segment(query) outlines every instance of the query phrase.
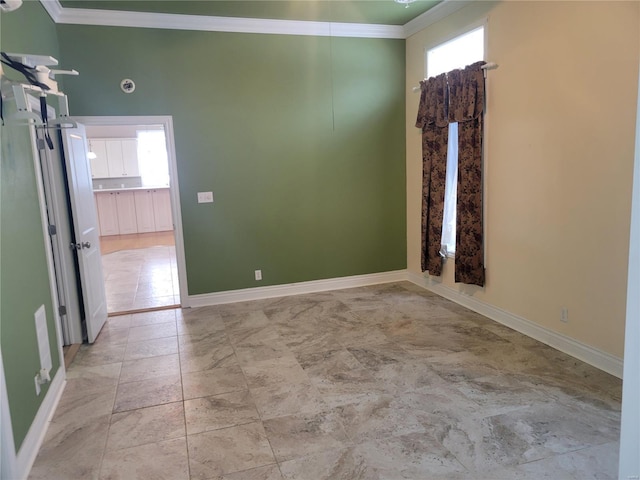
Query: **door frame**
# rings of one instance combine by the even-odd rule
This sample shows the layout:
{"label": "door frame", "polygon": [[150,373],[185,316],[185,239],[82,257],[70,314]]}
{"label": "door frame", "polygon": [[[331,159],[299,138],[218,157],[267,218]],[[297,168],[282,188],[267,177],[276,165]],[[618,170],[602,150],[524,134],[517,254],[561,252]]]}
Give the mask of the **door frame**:
{"label": "door frame", "polygon": [[174,135],[173,124],[173,117],[169,115],[154,115],[150,116],[73,116],[74,120],[86,126],[115,126],[122,125],[126,126],[145,125],[163,125],[167,146],[167,154],[169,166],[171,207],[173,217],[177,267],[179,284],[180,302],[181,307],[185,308],[189,307],[184,242],[181,213],[179,187]]}
{"label": "door frame", "polygon": [[[54,224],[57,232],[51,236],[47,230],[47,237],[51,243],[51,251],[54,268],[55,285],[59,307],[62,303],[67,311],[63,314],[57,309],[61,332],[59,339],[60,346],[83,343],[83,338],[81,324],[80,302],[75,267],[75,252],[69,248],[70,243],[74,241],[71,235],[71,219],[69,214],[62,213],[68,210],[67,190],[60,191],[60,186],[66,184],[66,176],[62,166],[64,162],[62,141],[56,137],[55,142],[54,156],[48,148],[38,149],[39,161],[38,169],[43,187],[44,203],[40,203],[47,217],[47,224]],[[33,111],[40,112],[40,103],[32,96],[28,96],[29,103]],[[47,114],[49,118],[55,118],[56,114],[55,110],[51,105],[47,105]],[[37,140],[43,135],[34,129]],[[51,131],[57,136],[57,128]]]}
{"label": "door frame", "polygon": [[[37,142],[38,137],[35,126],[31,125],[29,127],[32,146],[34,172],[39,203],[39,207],[43,232],[48,273],[53,311],[57,349],[60,366],[64,378],[66,375],[66,369],[64,360],[62,327],[60,316],[58,290],[58,279],[55,268],[55,255],[54,248],[49,231],[49,224],[47,200],[45,190],[45,180],[43,176],[40,154],[40,150]],[[28,95],[27,98],[31,109],[40,113],[40,103],[33,95]],[[47,105],[47,115],[51,118],[56,118],[58,112],[52,107]],[[48,131],[56,131],[55,127]]]}

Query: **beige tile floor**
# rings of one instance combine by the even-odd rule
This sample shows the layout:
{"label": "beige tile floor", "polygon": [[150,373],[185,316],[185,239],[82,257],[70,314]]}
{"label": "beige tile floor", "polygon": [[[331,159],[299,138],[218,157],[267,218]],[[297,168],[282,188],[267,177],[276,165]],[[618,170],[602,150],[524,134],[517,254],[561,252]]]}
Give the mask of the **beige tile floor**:
{"label": "beige tile floor", "polygon": [[157,245],[144,248],[135,248],[107,253],[102,255],[103,270],[108,312],[113,313],[122,312],[174,305],[179,305],[179,287],[176,260],[175,245]]}
{"label": "beige tile floor", "polygon": [[265,480],[438,479],[509,480],[615,479],[617,471],[621,386],[620,380],[410,284],[400,283],[204,308],[143,313],[110,318],[94,346],[83,346],[68,372],[68,383],[31,473],[30,479],[166,479]]}

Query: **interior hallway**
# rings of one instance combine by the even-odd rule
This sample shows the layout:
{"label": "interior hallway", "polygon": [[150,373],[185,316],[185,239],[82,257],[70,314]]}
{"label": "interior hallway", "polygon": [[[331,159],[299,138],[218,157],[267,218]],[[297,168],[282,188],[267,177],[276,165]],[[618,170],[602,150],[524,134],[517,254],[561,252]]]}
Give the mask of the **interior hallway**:
{"label": "interior hallway", "polygon": [[33,479],[209,479],[213,480],[350,479],[600,480],[617,478],[621,381],[592,367],[411,284],[400,283],[192,309],[162,311],[111,317],[93,347],[84,344],[69,370],[66,388],[29,478]]}
{"label": "interior hallway", "polygon": [[156,232],[154,233],[108,236],[100,238],[104,278],[107,301],[107,309],[109,314],[142,310],[161,307],[180,305],[174,234],[174,232]]}

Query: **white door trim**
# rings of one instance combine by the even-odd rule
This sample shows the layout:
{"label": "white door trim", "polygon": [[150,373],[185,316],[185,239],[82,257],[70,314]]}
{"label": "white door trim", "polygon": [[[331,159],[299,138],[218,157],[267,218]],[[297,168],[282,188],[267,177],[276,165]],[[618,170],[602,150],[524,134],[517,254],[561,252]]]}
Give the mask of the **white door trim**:
{"label": "white door trim", "polygon": [[[36,136],[35,127],[29,126],[32,146],[34,170],[35,172],[41,219],[49,280],[55,328],[60,366],[61,370],[65,372],[64,354],[62,347],[62,332],[59,313],[59,305],[57,291],[57,278],[55,272],[53,247],[49,237],[47,211],[47,207],[44,183],[40,162],[40,154],[37,143]],[[29,95],[29,100],[32,110],[35,108],[37,112],[40,112],[40,104],[34,97]],[[47,113],[50,118],[55,118],[56,111],[49,106]]]}
{"label": "white door trim", "polygon": [[[53,178],[64,177],[62,169],[58,170],[52,167],[53,162],[58,161],[63,162],[63,144],[55,139],[57,157],[52,159],[51,152],[46,148],[41,155],[38,167],[41,175],[45,204],[41,204],[41,208],[52,216],[46,220],[47,225],[52,222],[58,230],[57,234],[50,237],[52,259],[55,267],[54,271],[56,290],[62,297],[67,312],[62,319],[56,306],[56,313],[60,330],[58,339],[61,345],[77,343],[83,343],[79,305],[80,301],[75,289],[75,271],[68,271],[69,267],[73,260],[69,249],[70,233],[65,232],[66,224],[61,213],[62,209],[67,208],[66,192],[60,192]],[[40,103],[34,97],[29,96],[30,107],[35,111],[40,112]],[[48,118],[55,118],[55,109],[48,105]],[[65,182],[67,178],[59,178],[58,182]],[[47,230],[44,235],[49,235]],[[52,130],[49,134],[55,134]],[[62,330],[63,325],[66,332]]]}
{"label": "white door trim", "polygon": [[169,165],[171,203],[174,227],[175,242],[180,294],[180,303],[183,308],[189,307],[185,255],[180,203],[179,186],[172,116],[164,115],[153,115],[151,116],[74,116],[73,119],[87,126],[146,125],[152,124],[163,125],[165,132],[167,144],[167,153]]}
{"label": "white door trim", "polygon": [[[623,387],[621,421],[620,453],[618,479],[627,479],[640,478],[640,411],[637,406],[640,401],[640,300],[637,295],[640,287],[640,128],[640,96],[637,105],[633,183],[631,205],[630,234],[628,266],[627,301],[625,335]],[[640,94],[640,81],[637,89]]]}

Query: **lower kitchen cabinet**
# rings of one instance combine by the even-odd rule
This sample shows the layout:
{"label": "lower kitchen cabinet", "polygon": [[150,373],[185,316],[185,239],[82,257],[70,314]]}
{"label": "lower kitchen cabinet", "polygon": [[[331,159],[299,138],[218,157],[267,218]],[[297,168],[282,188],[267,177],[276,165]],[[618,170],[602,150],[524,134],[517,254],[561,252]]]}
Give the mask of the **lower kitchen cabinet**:
{"label": "lower kitchen cabinet", "polygon": [[102,192],[96,192],[95,196],[101,236],[124,234],[169,231],[173,230],[173,225],[171,209],[170,192],[169,188],[160,188],[156,189],[150,189],[126,191]]}
{"label": "lower kitchen cabinet", "polygon": [[169,231],[173,230],[173,225],[170,196],[170,189],[154,189],[152,192],[155,227],[155,231]]}
{"label": "lower kitchen cabinet", "polygon": [[134,193],[137,224],[138,228],[138,233],[156,232],[153,209],[153,198],[151,190],[136,190]]}
{"label": "lower kitchen cabinet", "polygon": [[131,192],[117,191],[116,194],[116,200],[118,220],[119,234],[129,234],[138,233],[136,214],[136,209],[134,197],[134,192],[130,191]]}
{"label": "lower kitchen cabinet", "polygon": [[155,189],[139,190],[135,191],[135,195],[136,215],[139,233],[150,232],[169,231],[173,230],[173,224],[171,211],[170,192],[168,188],[164,189]]}
{"label": "lower kitchen cabinet", "polygon": [[134,196],[134,192],[127,192],[115,191],[113,192],[103,192],[95,193],[95,201],[97,209],[99,226],[101,236],[138,233]]}
{"label": "lower kitchen cabinet", "polygon": [[98,219],[100,232],[100,236],[116,235],[119,234],[118,215],[116,199],[116,192],[103,192],[99,193],[95,193],[95,201],[98,212]]}

